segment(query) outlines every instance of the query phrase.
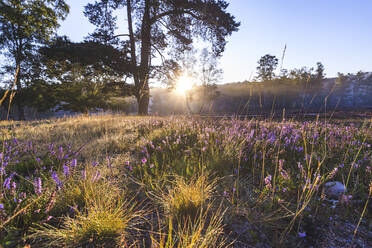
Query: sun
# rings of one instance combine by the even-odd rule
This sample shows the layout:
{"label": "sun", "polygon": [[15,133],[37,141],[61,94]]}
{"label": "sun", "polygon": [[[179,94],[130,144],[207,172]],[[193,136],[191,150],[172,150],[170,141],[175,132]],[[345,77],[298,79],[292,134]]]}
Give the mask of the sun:
{"label": "sun", "polygon": [[191,77],[186,75],[182,75],[184,76],[179,77],[176,83],[175,91],[179,94],[182,95],[184,95],[193,88],[194,88],[194,79]]}

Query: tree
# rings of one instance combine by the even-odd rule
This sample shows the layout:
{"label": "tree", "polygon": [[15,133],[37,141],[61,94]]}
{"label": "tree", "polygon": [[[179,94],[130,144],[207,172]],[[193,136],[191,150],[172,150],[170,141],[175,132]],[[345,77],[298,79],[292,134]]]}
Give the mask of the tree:
{"label": "tree", "polygon": [[[36,50],[37,46],[49,40],[58,26],[58,21],[64,19],[69,12],[69,8],[64,0],[4,0],[0,2],[0,47],[1,51],[11,62],[11,66],[4,66],[7,72],[14,74],[14,81],[17,88],[17,94],[21,93],[23,85],[23,80],[27,67],[24,65],[31,60]],[[19,98],[18,102],[19,119],[25,119],[22,101]]]}
{"label": "tree", "polygon": [[57,37],[54,41],[40,49],[40,53],[42,56],[42,66],[44,69],[44,80],[49,80],[49,85],[58,84],[54,88],[56,93],[57,101],[60,109],[69,110],[77,112],[87,112],[95,109],[108,107],[108,102],[110,98],[120,94],[122,96],[131,94],[132,90],[123,78],[127,78],[130,70],[129,60],[125,53],[108,43],[104,44],[93,41],[88,41],[75,43],[68,40],[67,37]]}
{"label": "tree", "polygon": [[321,62],[317,62],[316,66],[317,66],[315,71],[316,73],[315,78],[317,79],[315,80],[320,80],[324,79],[326,74],[324,73],[325,69],[323,64]]}
{"label": "tree", "polygon": [[[109,3],[108,7],[113,8],[126,7],[127,12],[128,30],[128,34],[120,34],[129,36],[128,44],[130,51],[132,73],[132,77],[134,82],[134,94],[137,99],[139,114],[147,114],[149,101],[149,81],[153,76],[153,66],[152,59],[157,54],[164,59],[164,53],[167,49],[179,54],[191,48],[195,37],[200,39],[211,42],[214,54],[219,55],[224,51],[226,43],[226,37],[237,31],[240,23],[236,22],[234,17],[226,11],[228,4],[225,0],[171,0],[161,1],[147,0],[102,0],[86,7],[90,9],[102,9],[102,3]],[[96,11],[85,11],[89,18],[89,12],[94,13]]]}
{"label": "tree", "polygon": [[255,69],[257,69],[258,78],[264,81],[267,80],[271,80],[273,79],[275,75],[274,72],[278,65],[278,60],[275,56],[268,54],[264,55],[266,56],[262,56],[258,62],[259,66]]}

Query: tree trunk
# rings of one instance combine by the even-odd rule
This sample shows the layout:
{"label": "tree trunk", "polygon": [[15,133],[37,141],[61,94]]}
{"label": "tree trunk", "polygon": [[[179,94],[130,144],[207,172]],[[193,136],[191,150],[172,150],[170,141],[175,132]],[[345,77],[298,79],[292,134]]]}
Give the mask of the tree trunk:
{"label": "tree trunk", "polygon": [[[15,85],[17,86],[17,94],[19,97],[22,89],[22,86],[20,80],[20,67],[19,63],[17,63],[16,70],[14,78]],[[17,106],[18,110],[18,114],[19,120],[25,120],[25,115],[23,105],[21,101],[23,100],[18,97]]]}
{"label": "tree trunk", "polygon": [[135,95],[137,100],[138,106],[138,115],[148,115],[149,99],[149,89],[148,80],[150,68],[151,44],[151,34],[150,11],[150,1],[146,0],[145,2],[145,6],[141,29],[141,61],[139,67],[137,66],[136,53],[135,41],[133,29],[132,15],[131,0],[127,0],[127,10],[128,26],[130,42],[131,62],[134,83],[135,85]]}
{"label": "tree trunk", "polygon": [[[149,99],[149,90],[147,90],[147,94],[141,94],[143,95],[137,98],[138,106],[138,114],[141,115],[148,115]],[[144,91],[143,93],[145,93]]]}
{"label": "tree trunk", "polygon": [[151,31],[150,8],[150,0],[145,0],[145,7],[142,21],[141,32],[141,56],[140,71],[138,76],[139,80],[138,81],[137,88],[138,114],[143,115],[148,115],[149,97],[149,84],[148,82],[150,70],[151,43]]}

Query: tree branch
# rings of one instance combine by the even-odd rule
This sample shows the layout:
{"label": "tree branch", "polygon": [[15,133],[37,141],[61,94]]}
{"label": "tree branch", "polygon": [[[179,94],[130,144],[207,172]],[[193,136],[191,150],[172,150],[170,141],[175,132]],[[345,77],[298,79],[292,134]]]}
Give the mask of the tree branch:
{"label": "tree branch", "polygon": [[151,24],[155,23],[158,20],[166,16],[173,15],[178,15],[187,14],[197,19],[201,19],[201,17],[195,14],[190,10],[180,9],[174,9],[176,10],[172,10],[161,13],[155,16],[150,20]]}
{"label": "tree branch", "polygon": [[157,51],[161,58],[162,62],[163,65],[165,61],[165,58],[163,54],[161,52],[156,46],[152,44],[152,47]]}

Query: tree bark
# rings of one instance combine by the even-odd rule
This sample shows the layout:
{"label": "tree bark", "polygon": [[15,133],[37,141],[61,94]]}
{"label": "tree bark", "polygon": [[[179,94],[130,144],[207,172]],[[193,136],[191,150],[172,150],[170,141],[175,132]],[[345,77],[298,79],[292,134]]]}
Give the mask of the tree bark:
{"label": "tree bark", "polygon": [[[20,80],[20,65],[21,64],[17,63],[16,70],[14,78],[15,85],[17,86],[17,93],[19,97],[22,89],[22,86]],[[25,115],[23,105],[21,101],[23,100],[18,97],[17,106],[18,110],[18,114],[19,120],[25,120]]]}
{"label": "tree bark", "polygon": [[135,40],[133,29],[132,12],[131,0],[127,0],[127,8],[128,26],[130,42],[131,62],[133,74],[133,78],[135,86],[135,95],[137,100],[138,106],[138,115],[148,115],[149,99],[149,87],[148,80],[150,68],[151,44],[151,31],[150,8],[150,1],[146,0],[141,29],[141,61],[139,67],[137,65],[136,53]]}
{"label": "tree bark", "polygon": [[143,15],[141,30],[141,56],[140,71],[138,76],[139,80],[137,87],[138,95],[137,93],[138,109],[138,115],[148,115],[149,97],[150,97],[149,92],[149,83],[148,81],[150,69],[151,43],[151,29],[150,6],[150,0],[145,0],[144,14]]}

